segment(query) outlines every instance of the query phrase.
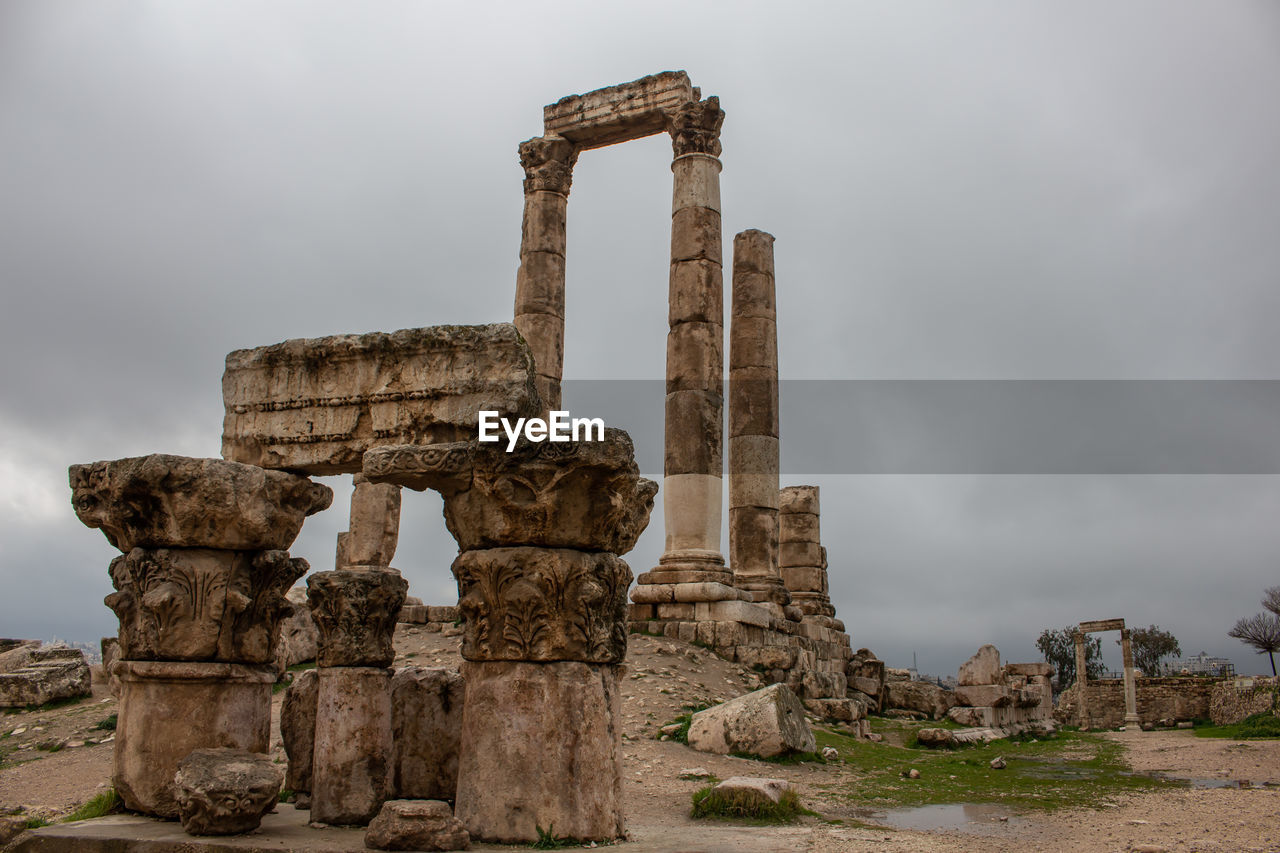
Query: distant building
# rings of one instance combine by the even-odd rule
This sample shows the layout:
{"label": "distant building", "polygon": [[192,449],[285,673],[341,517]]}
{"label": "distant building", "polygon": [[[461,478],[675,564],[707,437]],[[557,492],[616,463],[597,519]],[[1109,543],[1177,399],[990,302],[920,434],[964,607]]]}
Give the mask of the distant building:
{"label": "distant building", "polygon": [[1195,675],[1210,675],[1217,676],[1234,674],[1234,666],[1231,661],[1225,658],[1210,656],[1204,650],[1197,654],[1173,661],[1168,665],[1169,671],[1173,674],[1189,673]]}

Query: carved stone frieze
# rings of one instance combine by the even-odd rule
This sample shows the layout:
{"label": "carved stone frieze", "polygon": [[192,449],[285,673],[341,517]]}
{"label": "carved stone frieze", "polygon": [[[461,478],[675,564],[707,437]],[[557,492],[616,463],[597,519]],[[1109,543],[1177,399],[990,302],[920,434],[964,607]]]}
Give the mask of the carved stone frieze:
{"label": "carved stone frieze", "polygon": [[674,156],[679,157],[687,154],[700,153],[718,157],[722,150],[719,136],[725,115],[715,95],[704,100],[685,103],[667,113],[667,129],[672,139]]}
{"label": "carved stone frieze", "polygon": [[69,467],[75,513],[86,526],[102,529],[110,543],[126,554],[135,548],[210,548],[247,551],[287,549],[297,536],[306,517],[330,506],[333,492],[328,487],[297,475],[224,460],[157,454]]}
{"label": "carved stone frieze", "polygon": [[608,428],[603,441],[531,442],[522,439],[510,453],[505,442],[468,442],[439,445],[378,448],[365,455],[365,476],[374,482],[391,482],[419,490],[431,488],[444,494],[446,523],[462,551],[511,546],[530,546],[627,553],[647,526],[658,485],[639,476],[631,440],[625,431]]}
{"label": "carved stone frieze", "polygon": [[552,191],[568,196],[572,180],[572,171],[578,155],[578,148],[569,140],[555,136],[544,136],[527,140],[519,145],[519,157],[526,176],[523,183],[525,194],[536,191]]}
{"label": "carved stone frieze", "polygon": [[459,610],[464,619],[462,657],[475,661],[579,661],[593,663],[620,663],[625,658],[627,634],[627,590],[632,578],[631,569],[615,554],[561,549],[517,547],[464,551],[451,566],[459,587]]}
{"label": "carved stone frieze", "polygon": [[385,571],[341,571],[314,573],[307,579],[308,599],[320,636],[317,663],[321,667],[387,667],[394,659],[393,636],[396,622],[409,584],[399,573]]}
{"label": "carved stone frieze", "polygon": [[204,549],[135,549],[111,562],[110,573],[115,591],[104,600],[119,618],[120,658],[126,660],[211,661],[266,665],[274,660],[281,619],[291,611],[285,596],[292,583],[309,571],[306,561],[281,550],[253,552]]}

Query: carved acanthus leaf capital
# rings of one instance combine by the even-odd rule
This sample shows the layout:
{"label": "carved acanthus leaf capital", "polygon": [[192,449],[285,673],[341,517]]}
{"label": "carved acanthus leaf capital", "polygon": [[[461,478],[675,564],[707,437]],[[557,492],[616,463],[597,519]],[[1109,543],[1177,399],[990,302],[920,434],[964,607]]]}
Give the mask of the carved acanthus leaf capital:
{"label": "carved acanthus leaf capital", "polygon": [[719,136],[725,114],[720,108],[718,97],[713,96],[701,101],[692,101],[681,105],[666,115],[668,131],[672,139],[674,156],[679,157],[687,154],[700,153],[718,157],[722,150]]}
{"label": "carved acanthus leaf capital", "polygon": [[569,195],[572,178],[572,170],[576,162],[578,151],[575,145],[562,137],[535,137],[519,145],[519,158],[526,177],[523,184],[525,193],[542,190],[547,190]]}

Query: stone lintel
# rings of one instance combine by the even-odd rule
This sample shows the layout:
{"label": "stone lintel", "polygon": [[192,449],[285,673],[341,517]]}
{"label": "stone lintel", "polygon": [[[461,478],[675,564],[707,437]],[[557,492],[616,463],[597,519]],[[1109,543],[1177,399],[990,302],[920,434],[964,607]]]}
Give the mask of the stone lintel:
{"label": "stone lintel", "polygon": [[548,136],[560,136],[571,141],[581,150],[601,147],[644,137],[666,130],[664,113],[679,105],[700,99],[700,94],[684,71],[667,71],[625,83],[595,90],[584,94],[567,96],[544,108],[544,133]]}
{"label": "stone lintel", "polygon": [[1122,630],[1126,627],[1123,619],[1109,619],[1105,620],[1086,621],[1079,623],[1079,630],[1084,633],[1101,632],[1115,630]]}

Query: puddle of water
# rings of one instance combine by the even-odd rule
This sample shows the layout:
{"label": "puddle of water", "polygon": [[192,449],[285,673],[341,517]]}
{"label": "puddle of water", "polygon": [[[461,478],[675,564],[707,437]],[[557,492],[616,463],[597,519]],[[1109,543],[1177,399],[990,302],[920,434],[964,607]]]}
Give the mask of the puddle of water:
{"label": "puddle of water", "polygon": [[940,804],[909,808],[867,812],[865,816],[895,828],[914,830],[956,830],[981,834],[996,831],[1002,827],[1024,823],[1026,819],[1017,817],[1008,809],[998,804]]}
{"label": "puddle of water", "polygon": [[1193,788],[1202,789],[1248,788],[1255,787],[1267,787],[1268,783],[1219,777],[1180,777],[1162,773],[1147,774],[1154,778],[1189,785]]}

